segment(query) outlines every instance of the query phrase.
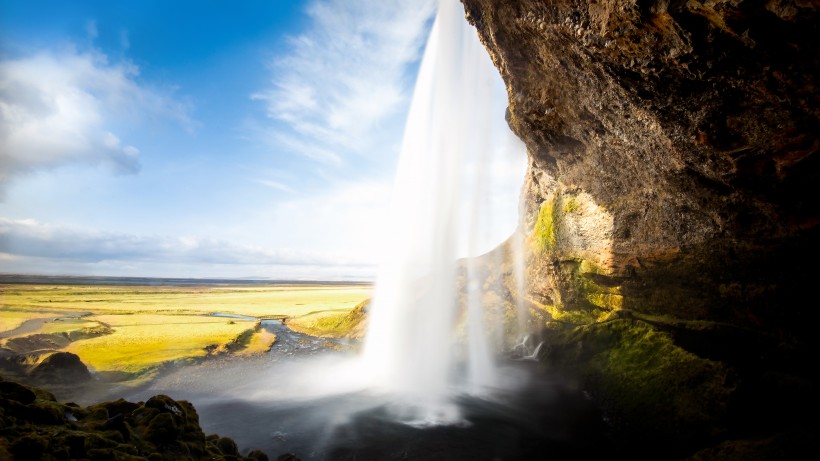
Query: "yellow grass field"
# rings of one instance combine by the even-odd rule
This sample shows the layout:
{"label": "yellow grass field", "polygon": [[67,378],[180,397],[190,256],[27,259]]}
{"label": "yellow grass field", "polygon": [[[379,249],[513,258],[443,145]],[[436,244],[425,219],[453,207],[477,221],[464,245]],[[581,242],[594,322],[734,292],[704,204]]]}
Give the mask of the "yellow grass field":
{"label": "yellow grass field", "polygon": [[5,309],[36,311],[48,310],[53,311],[154,313],[161,312],[186,313],[229,313],[261,318],[296,317],[310,313],[332,310],[340,312],[351,309],[370,295],[371,287],[367,285],[297,285],[246,286],[144,287],[24,285],[0,285],[0,304]]}
{"label": "yellow grass field", "polygon": [[253,329],[256,322],[249,320],[239,320],[216,317],[185,315],[133,314],[129,315],[107,315],[93,316],[88,319],[108,325],[115,331],[110,334],[71,343],[65,350],[79,355],[86,364],[99,371],[117,371],[129,373],[138,373],[162,363],[175,360],[205,356],[209,353],[208,346],[214,351],[223,348],[245,331]]}
{"label": "yellow grass field", "polygon": [[[77,354],[83,362],[112,379],[139,379],[169,362],[183,362],[219,353],[229,353],[241,356],[259,354],[268,351],[275,340],[275,335],[258,327],[259,320],[275,318],[289,319],[343,316],[371,294],[371,287],[363,284],[311,284],[238,286],[97,286],[6,284],[0,286],[0,338],[0,346],[26,353],[27,349],[43,353],[39,348],[43,338],[60,336],[61,344],[71,340],[62,350]],[[37,318],[52,319],[16,335],[10,333],[28,320]],[[220,317],[209,315],[217,313],[247,316],[251,319]]]}

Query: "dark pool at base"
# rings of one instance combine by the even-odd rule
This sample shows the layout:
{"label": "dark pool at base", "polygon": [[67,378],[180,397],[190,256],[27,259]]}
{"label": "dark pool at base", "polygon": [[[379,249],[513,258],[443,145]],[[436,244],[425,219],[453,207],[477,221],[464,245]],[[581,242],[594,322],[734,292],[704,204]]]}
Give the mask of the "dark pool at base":
{"label": "dark pool at base", "polygon": [[337,420],[335,414],[344,413],[344,406],[358,404],[350,400],[363,399],[367,396],[344,396],[288,405],[274,406],[258,405],[242,401],[226,401],[210,404],[196,404],[205,430],[230,436],[244,449],[259,448],[274,457],[290,451],[305,460],[535,460],[541,459],[560,460],[592,459],[607,453],[609,444],[605,436],[605,426],[597,409],[580,394],[556,384],[547,384],[547,389],[531,389],[514,400],[496,403],[468,398],[458,401],[467,425],[436,426],[421,428],[396,422],[384,406],[363,410],[342,421]]}
{"label": "dark pool at base", "polygon": [[[503,365],[507,373],[517,377],[518,383],[514,390],[498,391],[486,399],[466,396],[455,399],[464,423],[459,424],[419,427],[396,421],[391,405],[404,403],[390,401],[366,392],[341,393],[308,399],[279,398],[277,393],[292,376],[293,364],[311,364],[314,358],[337,354],[342,361],[346,355],[327,350],[325,340],[294,333],[278,321],[264,321],[263,326],[277,335],[277,343],[267,356],[241,360],[226,358],[184,368],[129,398],[144,399],[158,393],[191,401],[196,408],[204,431],[233,438],[245,454],[252,449],[262,449],[273,459],[284,453],[293,453],[305,461],[338,460],[374,461],[401,460],[582,460],[610,454],[611,444],[606,435],[606,426],[599,410],[579,389],[550,375],[533,362],[506,361]],[[268,396],[256,399],[249,395],[252,389],[264,389]]]}

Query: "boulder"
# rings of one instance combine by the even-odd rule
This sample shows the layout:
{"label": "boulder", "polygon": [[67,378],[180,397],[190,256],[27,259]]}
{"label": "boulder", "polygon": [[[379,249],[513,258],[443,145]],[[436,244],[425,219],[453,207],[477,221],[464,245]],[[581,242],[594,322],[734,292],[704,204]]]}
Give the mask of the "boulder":
{"label": "boulder", "polygon": [[69,352],[57,352],[47,357],[29,371],[29,376],[33,379],[42,383],[57,384],[80,384],[92,380],[92,376],[87,367],[80,359],[77,355]]}

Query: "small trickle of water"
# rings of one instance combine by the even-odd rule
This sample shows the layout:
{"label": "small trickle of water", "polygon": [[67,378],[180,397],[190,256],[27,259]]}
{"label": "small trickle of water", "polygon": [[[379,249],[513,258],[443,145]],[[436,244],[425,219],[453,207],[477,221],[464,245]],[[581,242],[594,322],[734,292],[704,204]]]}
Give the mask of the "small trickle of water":
{"label": "small trickle of water", "polygon": [[[494,344],[487,336],[482,282],[470,279],[466,284],[466,313],[461,311],[457,289],[458,257],[479,255],[501,242],[495,241],[489,246],[483,237],[492,226],[490,186],[496,155],[510,156],[511,134],[506,126],[492,120],[503,116],[503,107],[497,107],[498,95],[506,96],[497,72],[472,27],[465,21],[463,8],[458,0],[441,0],[422,61],[406,126],[395,185],[391,216],[387,217],[391,231],[376,283],[363,355],[364,368],[373,387],[401,397],[402,406],[394,411],[402,419],[423,424],[457,422],[459,415],[450,398],[459,393],[480,394],[497,382]],[[454,343],[454,331],[459,321],[465,322],[466,344],[457,348]],[[523,147],[519,142],[516,153],[524,160]],[[494,133],[494,127],[501,125],[506,132]],[[467,276],[479,272],[468,265]]]}

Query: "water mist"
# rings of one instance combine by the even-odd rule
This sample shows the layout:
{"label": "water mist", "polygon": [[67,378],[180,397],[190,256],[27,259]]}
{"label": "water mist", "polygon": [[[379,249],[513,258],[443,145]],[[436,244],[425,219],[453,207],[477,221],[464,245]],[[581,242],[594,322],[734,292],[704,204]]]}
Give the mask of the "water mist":
{"label": "water mist", "polygon": [[[455,394],[479,394],[493,388],[498,380],[494,358],[496,341],[490,341],[482,299],[483,286],[471,264],[466,264],[466,312],[460,307],[458,289],[459,257],[476,256],[490,249],[482,235],[495,224],[491,215],[491,171],[498,156],[511,156],[511,145],[523,161],[523,145],[509,142],[512,135],[506,125],[493,121],[504,114],[496,96],[503,84],[473,28],[465,21],[463,8],[457,0],[441,0],[422,60],[404,134],[388,225],[390,234],[376,282],[363,355],[363,366],[373,388],[400,397],[399,417],[411,422],[433,424],[458,420],[456,408],[449,403]],[[466,333],[457,347],[454,331],[457,325]],[[493,132],[500,125],[503,132]]]}

